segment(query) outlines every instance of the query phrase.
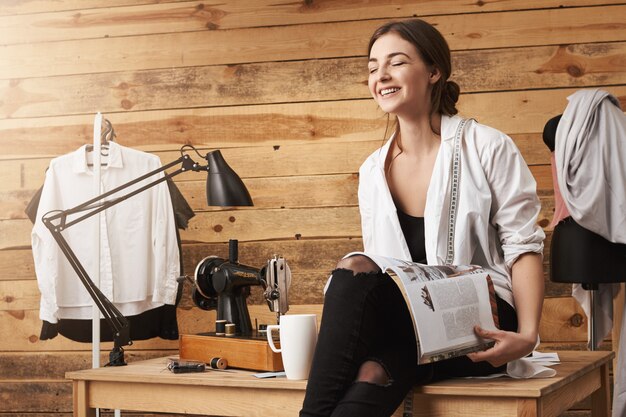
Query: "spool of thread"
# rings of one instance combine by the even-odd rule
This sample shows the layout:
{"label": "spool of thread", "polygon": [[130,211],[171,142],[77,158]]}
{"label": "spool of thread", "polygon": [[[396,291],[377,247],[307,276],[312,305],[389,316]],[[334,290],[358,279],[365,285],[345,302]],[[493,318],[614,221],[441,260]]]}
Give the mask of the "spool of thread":
{"label": "spool of thread", "polygon": [[225,335],[225,331],[227,322],[227,320],[216,320],[216,335]]}
{"label": "spool of thread", "polygon": [[225,369],[228,367],[228,363],[226,359],[217,357],[210,359],[209,365],[211,369]]}
{"label": "spool of thread", "polygon": [[236,332],[236,325],[233,323],[227,323],[225,326],[225,334],[227,337],[231,337],[235,336]]}

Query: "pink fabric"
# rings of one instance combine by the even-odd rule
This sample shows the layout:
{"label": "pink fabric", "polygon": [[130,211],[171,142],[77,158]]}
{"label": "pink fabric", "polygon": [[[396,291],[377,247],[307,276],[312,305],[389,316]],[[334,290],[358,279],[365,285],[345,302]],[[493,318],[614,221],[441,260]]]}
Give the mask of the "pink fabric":
{"label": "pink fabric", "polygon": [[559,188],[557,177],[556,165],[554,152],[552,152],[551,157],[551,167],[554,190],[555,204],[555,208],[554,215],[549,227],[553,228],[562,220],[570,216],[570,214],[565,204]]}

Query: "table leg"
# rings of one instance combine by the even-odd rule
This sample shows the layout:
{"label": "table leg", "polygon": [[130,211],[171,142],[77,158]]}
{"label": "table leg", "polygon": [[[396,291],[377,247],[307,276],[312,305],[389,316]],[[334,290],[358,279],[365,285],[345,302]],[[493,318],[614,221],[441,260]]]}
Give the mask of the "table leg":
{"label": "table leg", "polygon": [[96,410],[89,407],[88,398],[88,389],[87,391],[88,382],[80,380],[78,381],[75,380],[73,383],[73,417],[96,417]]}
{"label": "table leg", "polygon": [[609,374],[608,363],[606,363],[600,368],[601,374],[601,387],[591,395],[591,399],[592,417],[610,417],[610,404],[611,400],[610,397]]}
{"label": "table leg", "polygon": [[541,417],[540,410],[539,399],[529,399],[526,398],[522,399],[517,399],[517,417]]}

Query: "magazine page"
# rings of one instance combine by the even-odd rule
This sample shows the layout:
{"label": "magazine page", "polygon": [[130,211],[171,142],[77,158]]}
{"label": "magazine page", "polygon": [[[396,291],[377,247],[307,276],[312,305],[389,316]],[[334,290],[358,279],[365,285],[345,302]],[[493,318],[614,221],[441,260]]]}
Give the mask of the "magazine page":
{"label": "magazine page", "polygon": [[420,352],[419,363],[423,363],[463,355],[473,351],[484,349],[487,345],[485,341],[477,336],[474,331],[476,324],[486,329],[495,330],[496,328],[493,318],[489,287],[489,275],[484,273],[461,276],[451,279],[421,282],[406,275],[401,278],[407,293],[420,345]]}
{"label": "magazine page", "polygon": [[494,287],[488,274],[478,266],[431,266],[363,253],[358,253],[369,257],[384,271],[388,272],[399,286],[404,296],[412,316],[418,347],[418,360],[420,364],[464,355],[471,352],[481,350],[494,343],[478,337],[473,330],[475,325],[491,330],[497,329],[497,310]]}

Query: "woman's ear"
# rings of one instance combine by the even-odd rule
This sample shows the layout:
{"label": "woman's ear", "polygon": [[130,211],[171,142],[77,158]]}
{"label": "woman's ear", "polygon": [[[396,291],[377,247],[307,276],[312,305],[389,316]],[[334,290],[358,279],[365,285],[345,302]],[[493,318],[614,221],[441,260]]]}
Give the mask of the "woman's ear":
{"label": "woman's ear", "polygon": [[431,84],[435,84],[441,77],[441,72],[438,68],[433,66],[430,72],[429,77],[429,83]]}

